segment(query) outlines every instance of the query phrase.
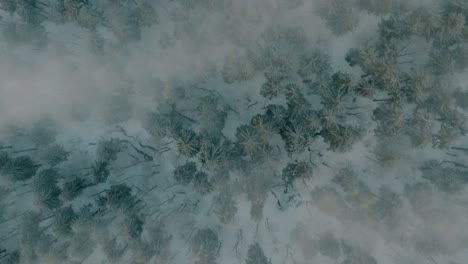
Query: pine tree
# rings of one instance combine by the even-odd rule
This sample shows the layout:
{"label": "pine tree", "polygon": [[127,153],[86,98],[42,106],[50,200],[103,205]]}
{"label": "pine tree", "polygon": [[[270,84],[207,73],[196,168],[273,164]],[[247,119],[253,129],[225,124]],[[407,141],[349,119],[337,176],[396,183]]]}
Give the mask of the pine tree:
{"label": "pine tree", "polygon": [[200,148],[199,143],[199,139],[197,135],[194,131],[190,129],[180,128],[175,134],[175,139],[179,153],[179,154],[183,155],[187,157],[191,157],[195,156],[198,152]]}
{"label": "pine tree", "polygon": [[329,144],[330,150],[335,151],[344,152],[350,150],[355,142],[361,138],[362,134],[361,129],[349,126],[337,125],[338,126],[328,127],[322,130],[320,134],[323,138],[325,142]]}
{"label": "pine tree", "polygon": [[442,48],[440,49],[432,49],[429,54],[429,58],[428,65],[432,70],[432,73],[436,75],[442,75],[454,73],[457,69],[456,60],[454,56],[450,50],[446,48]]}
{"label": "pine tree", "polygon": [[71,206],[67,206],[67,207],[62,208],[55,213],[55,215],[53,223],[53,228],[55,232],[56,232],[58,236],[66,236],[71,234],[72,230],[71,226],[72,226],[73,222],[77,219],[77,215],[76,214]]}
{"label": "pine tree", "polygon": [[262,143],[267,143],[278,131],[279,133],[279,128],[273,123],[267,115],[261,115],[259,114],[251,118],[250,125],[250,126],[254,128],[258,135],[261,142]]}
{"label": "pine tree", "polygon": [[127,234],[131,239],[136,240],[140,239],[142,231],[143,231],[143,225],[144,223],[142,219],[138,216],[134,214],[131,215],[126,217],[125,221],[124,223]]}
{"label": "pine tree", "polygon": [[292,154],[293,153],[302,153],[312,141],[312,136],[311,132],[306,125],[302,122],[298,120],[293,119],[288,121],[286,125],[281,129],[280,134],[286,145],[286,149],[288,153]]}
{"label": "pine tree", "polygon": [[204,228],[197,231],[193,237],[191,243],[191,250],[199,259],[194,263],[201,264],[214,264],[218,255],[218,251],[220,243],[218,236],[212,229],[208,228]]}
{"label": "pine tree", "polygon": [[217,216],[220,221],[224,224],[228,224],[232,222],[238,210],[235,201],[232,196],[232,195],[229,190],[223,190],[215,197],[214,198],[214,212]]}
{"label": "pine tree", "polygon": [[82,178],[77,177],[73,179],[65,182],[62,189],[62,198],[66,201],[70,201],[74,199],[79,196],[86,187],[89,186]]}
{"label": "pine tree", "polygon": [[271,104],[266,106],[266,115],[270,121],[273,125],[275,127],[282,128],[285,123],[287,116],[287,111],[285,107],[281,105],[273,104]]}
{"label": "pine tree", "polygon": [[201,171],[198,171],[195,175],[193,180],[194,186],[197,191],[202,194],[204,194],[208,193],[212,191],[213,187],[212,183],[209,181],[208,176],[205,172]]}
{"label": "pine tree", "polygon": [[240,125],[236,130],[236,136],[238,144],[240,145],[246,154],[251,154],[255,152],[260,145],[261,144],[260,137],[256,129],[250,125]]}
{"label": "pine tree", "polygon": [[330,62],[330,56],[322,51],[317,49],[315,49],[309,53],[311,54],[304,55],[306,56],[301,56],[299,63],[299,67],[298,74],[303,78],[309,78],[315,75],[318,76],[325,76],[329,75],[332,69]]}
{"label": "pine tree", "polygon": [[[2,174],[6,176],[9,179],[13,181],[24,181],[28,180],[34,176],[36,172],[40,165],[35,164],[30,156],[19,156],[14,158],[11,158],[4,163],[2,170]],[[3,156],[5,162],[5,153]]]}
{"label": "pine tree", "polygon": [[47,148],[42,155],[42,160],[43,160],[50,166],[55,166],[67,160],[68,158],[69,152],[68,152],[64,149],[63,145],[55,144],[53,144]]}
{"label": "pine tree", "polygon": [[353,91],[356,95],[368,98],[372,98],[375,94],[377,89],[377,87],[375,83],[372,79],[362,79],[357,83],[358,84],[354,86]]}
{"label": "pine tree", "polygon": [[330,1],[324,1],[320,2],[317,11],[318,14],[325,20],[326,24],[335,35],[340,36],[354,29],[359,22],[359,18],[356,12],[348,1],[342,0],[332,0]]}
{"label": "pine tree", "polygon": [[312,168],[307,162],[303,161],[300,161],[296,163],[288,163],[288,165],[283,169],[282,174],[282,179],[286,185],[285,189],[285,193],[287,193],[288,187],[293,187],[294,181],[298,179],[307,179],[311,178],[313,174],[312,169]]}
{"label": "pine tree", "polygon": [[96,150],[96,157],[98,162],[105,163],[103,162],[108,163],[116,160],[117,158],[117,154],[123,150],[123,146],[121,142],[117,140],[113,139],[109,139],[111,140],[103,140],[99,141]]}
{"label": "pine tree", "polygon": [[134,208],[134,207],[137,202],[137,198],[131,192],[131,188],[123,184],[118,184],[116,185],[112,185],[108,191],[102,196],[98,196],[98,205],[102,206],[106,206],[113,210],[121,210],[125,213],[131,212]]}
{"label": "pine tree", "polygon": [[261,247],[258,243],[256,243],[249,246],[247,254],[246,264],[271,264],[271,263],[267,258]]}
{"label": "pine tree", "polygon": [[177,167],[176,168],[174,172],[174,177],[176,181],[185,185],[187,185],[192,182],[193,182],[194,178],[197,173],[197,167],[195,162],[191,161],[189,161],[184,164]]}
{"label": "pine tree", "polygon": [[440,189],[445,192],[450,193],[454,193],[459,191],[463,189],[468,182],[468,172],[448,167],[444,167],[442,163],[438,161],[434,160],[428,160],[422,165],[421,170],[424,179],[428,180]]}
{"label": "pine tree", "polygon": [[108,178],[110,174],[108,167],[109,164],[107,162],[99,161],[95,161],[95,162],[92,166],[92,174],[94,183],[97,184],[105,182]]}

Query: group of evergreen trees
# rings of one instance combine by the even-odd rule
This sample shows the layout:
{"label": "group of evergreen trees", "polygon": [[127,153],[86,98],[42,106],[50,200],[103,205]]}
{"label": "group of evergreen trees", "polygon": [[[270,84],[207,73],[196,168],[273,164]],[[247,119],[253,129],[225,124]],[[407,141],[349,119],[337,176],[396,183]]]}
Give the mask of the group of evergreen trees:
{"label": "group of evergreen trees", "polygon": [[[464,0],[443,1],[439,5],[414,8],[405,1],[378,0],[332,1],[317,1],[313,8],[333,35],[340,38],[356,29],[361,11],[381,17],[375,39],[359,47],[350,48],[342,60],[350,67],[336,67],[328,51],[310,43],[303,28],[296,26],[272,26],[265,29],[254,42],[247,41],[235,52],[227,54],[218,71],[192,82],[178,84],[165,100],[138,119],[144,131],[138,136],[129,136],[122,126],[132,116],[127,92],[112,98],[109,124],[119,124],[116,129],[86,146],[84,153],[71,143],[59,140],[60,127],[49,119],[40,120],[27,129],[13,132],[0,147],[0,177],[6,187],[0,189],[0,221],[4,223],[19,222],[0,239],[0,263],[80,263],[90,257],[98,244],[109,263],[119,263],[131,255],[132,263],[168,263],[177,249],[171,248],[171,240],[180,238],[165,231],[165,225],[198,224],[186,237],[190,256],[198,264],[222,263],[221,252],[223,243],[220,230],[235,223],[241,208],[238,202],[245,194],[250,206],[250,218],[257,226],[265,220],[264,207],[271,200],[279,213],[311,201],[316,208],[345,224],[356,221],[393,242],[402,238],[413,250],[429,256],[434,252],[449,255],[449,250],[438,233],[417,228],[411,235],[402,231],[409,214],[405,205],[407,199],[412,210],[426,223],[443,207],[434,197],[451,197],[462,193],[468,182],[468,164],[462,163],[468,152],[464,145],[467,129],[468,91],[451,80],[454,75],[464,73],[468,65],[468,2]],[[96,48],[102,49],[101,30],[109,30],[121,45],[141,39],[142,29],[159,21],[153,3],[137,1],[98,1],[64,0],[41,2],[37,0],[0,0],[0,8],[8,14],[2,27],[2,36],[11,43],[27,43],[42,47],[47,45],[47,23],[70,24],[85,29],[92,37]],[[363,164],[350,164],[344,168],[331,167],[323,157],[340,160],[353,151],[356,144],[363,144],[376,162],[368,167],[392,168],[409,151],[435,151],[438,155],[413,166],[419,171],[403,186],[402,195],[393,187],[382,185],[374,190],[361,174]],[[341,264],[362,263],[377,264],[376,257],[348,239],[326,230],[311,240],[310,250]],[[264,251],[275,254],[258,242],[250,241],[242,254],[244,264],[276,264]],[[256,102],[244,102],[233,100],[225,89],[237,89],[253,80]],[[335,175],[322,186],[308,186],[326,166]],[[205,213],[216,221],[214,225],[196,222],[200,202],[210,208]],[[201,1],[202,8],[214,12],[222,12],[224,1]],[[30,194],[32,208],[12,214],[12,206],[20,206]],[[180,0],[179,7],[189,14],[198,3]],[[2,243],[14,239],[19,243],[15,249],[3,249]],[[154,187],[131,184],[134,176],[146,183],[159,183]],[[175,157],[162,173],[156,170],[168,157]],[[210,87],[211,81],[221,81],[220,87]]]}

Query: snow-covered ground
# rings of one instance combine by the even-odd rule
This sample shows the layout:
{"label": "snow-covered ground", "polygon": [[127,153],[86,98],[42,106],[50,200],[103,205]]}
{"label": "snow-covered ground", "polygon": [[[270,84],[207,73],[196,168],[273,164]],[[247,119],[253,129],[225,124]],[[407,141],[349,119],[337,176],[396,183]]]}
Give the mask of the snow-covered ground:
{"label": "snow-covered ground", "polygon": [[[392,36],[414,25],[407,22],[421,10],[428,18],[431,10],[440,10],[436,35],[451,34],[442,51],[452,52],[457,68],[467,59],[468,2],[463,0],[437,1],[361,0],[351,1],[263,0],[83,1],[64,1],[83,10],[90,7],[103,19],[92,29],[86,27],[84,18],[71,15],[62,23],[51,20],[59,1],[36,2],[35,10],[43,7],[47,18],[39,24],[47,31],[47,45],[38,45],[31,39],[12,34],[11,23],[25,24],[28,4],[16,3],[18,9],[8,14],[7,1],[1,1],[0,88],[0,263],[188,263],[307,264],[311,263],[370,264],[466,263],[468,256],[468,190],[466,121],[468,108],[465,69],[439,74],[429,62],[429,51],[437,44],[418,33],[396,40]],[[396,92],[378,82],[386,76],[374,74],[384,66],[374,61],[391,61],[392,43],[398,48],[394,63],[401,86]],[[410,87],[413,70],[430,71],[430,84],[424,86],[424,99],[411,101]],[[346,59],[352,48],[370,49],[369,69],[365,69],[362,57],[354,68]],[[306,59],[313,54],[327,58],[316,65],[316,71],[327,69],[324,88],[318,88],[321,78]],[[428,141],[416,147],[410,129],[425,129],[429,129]],[[358,93],[358,83],[363,80],[374,81],[375,94],[366,97]],[[402,19],[401,28],[385,28],[389,33],[383,37],[382,22]],[[308,129],[301,135],[308,139],[294,145],[287,137],[300,129]],[[132,26],[140,18],[153,22],[138,28],[141,36],[132,38]],[[271,105],[283,106],[287,116],[274,121]],[[453,141],[443,145],[445,126],[452,127]],[[278,86],[278,95],[265,94],[265,89]],[[462,17],[460,36],[456,35],[456,26]],[[330,95],[336,87],[344,96]],[[96,41],[102,41],[102,49],[96,50]],[[429,121],[419,123],[419,114]],[[400,129],[390,135],[394,125]]]}

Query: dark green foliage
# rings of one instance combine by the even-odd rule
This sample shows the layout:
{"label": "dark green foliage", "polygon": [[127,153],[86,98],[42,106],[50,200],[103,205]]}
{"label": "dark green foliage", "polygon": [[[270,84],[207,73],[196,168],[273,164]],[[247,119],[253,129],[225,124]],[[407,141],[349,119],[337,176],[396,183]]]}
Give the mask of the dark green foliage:
{"label": "dark green foliage", "polygon": [[258,243],[257,243],[250,245],[247,254],[246,264],[269,264],[272,262],[268,261],[268,260],[264,253],[262,248],[261,247]]}
{"label": "dark green foliage", "polygon": [[195,175],[193,181],[194,186],[197,191],[202,194],[210,193],[213,188],[212,184],[209,181],[208,176],[205,172],[201,171],[198,171]]}
{"label": "dark green foliage", "polygon": [[351,48],[347,53],[345,56],[345,61],[352,67],[356,66],[363,67],[367,61],[371,62],[373,60],[366,60],[369,54],[370,53],[368,49],[358,48]]}
{"label": "dark green foliage", "polygon": [[261,143],[266,143],[272,138],[274,134],[279,132],[279,127],[273,122],[272,121],[269,116],[265,115],[260,115],[260,114],[253,117],[252,118],[250,122],[250,126],[254,128],[258,135],[259,139]]}
{"label": "dark green foliage", "polygon": [[362,79],[357,83],[358,84],[354,86],[353,91],[356,95],[368,98],[372,98],[375,95],[377,88],[374,81],[370,79]]}
{"label": "dark green foliage", "polygon": [[268,78],[267,76],[267,82],[263,83],[260,90],[260,94],[264,97],[268,99],[272,99],[277,97],[282,93],[283,89],[283,88],[281,84],[281,79],[277,78]]}
{"label": "dark green foliage", "polygon": [[350,150],[352,146],[357,140],[361,138],[362,133],[361,129],[356,128],[348,126],[337,125],[337,126],[327,128],[322,130],[320,134],[324,139],[325,142],[329,144],[330,150],[335,151],[344,152]]}
{"label": "dark green foliage", "polygon": [[266,106],[266,115],[270,121],[273,125],[274,126],[280,128],[285,124],[287,116],[287,110],[284,106],[275,104],[271,104]]}
{"label": "dark green foliage", "polygon": [[288,153],[299,153],[303,152],[312,141],[313,137],[313,131],[311,131],[305,122],[305,120],[297,119],[289,119],[284,127],[281,129],[280,134],[286,145],[286,149]]}
{"label": "dark green foliage", "polygon": [[461,42],[466,38],[466,15],[457,11],[449,11],[447,12],[442,12],[442,17],[440,26],[437,32],[434,37],[434,47],[448,47]]}
{"label": "dark green foliage", "polygon": [[410,139],[413,146],[418,147],[422,147],[427,145],[431,143],[433,139],[432,129],[433,127],[433,123],[427,113],[419,111],[413,112],[413,117],[406,121],[406,132]]}
{"label": "dark green foliage", "polygon": [[12,251],[14,252],[9,253],[9,255],[4,258],[2,264],[20,264],[20,252],[18,250]]}
{"label": "dark green foliage", "polygon": [[384,61],[389,64],[393,65],[398,63],[398,59],[400,56],[401,51],[405,48],[401,47],[400,41],[396,40],[391,40],[389,41],[380,41],[376,43],[375,50],[376,54]]}
{"label": "dark green foliage", "polygon": [[353,8],[350,2],[345,0],[332,0],[330,1],[322,1],[322,2],[317,11],[320,16],[324,19],[327,25],[330,29],[335,35],[340,36],[354,29],[357,25],[359,21],[359,17]]}
{"label": "dark green foliage", "polygon": [[128,212],[132,210],[137,202],[137,198],[131,193],[131,188],[123,184],[118,184],[116,185],[112,185],[108,191],[103,195],[98,197],[98,205],[102,206],[106,206],[113,210],[121,210],[124,212]]}
{"label": "dark green foliage", "polygon": [[61,191],[57,185],[58,173],[54,168],[48,168],[40,171],[33,179],[33,187],[35,199],[35,204],[39,210],[47,211],[56,209],[60,207],[63,202],[59,198]]}
{"label": "dark green foliage", "polygon": [[192,157],[196,155],[198,152],[200,148],[199,139],[197,135],[193,130],[189,129],[181,128],[180,130],[176,131],[174,139],[176,142],[179,153],[180,154],[188,157]]}
{"label": "dark green foliage", "polygon": [[453,73],[456,71],[457,67],[457,63],[455,58],[455,54],[453,54],[448,48],[444,48],[442,49],[434,49],[429,53],[429,57],[428,66],[432,71],[433,74],[438,75],[443,75]]}
{"label": "dark green foliage", "polygon": [[228,107],[218,96],[213,95],[209,95],[202,98],[196,109],[196,114],[200,121],[202,125],[202,132],[210,134],[218,135],[219,133],[224,127],[227,115]]}
{"label": "dark green foliage", "polygon": [[172,133],[177,125],[174,124],[168,115],[165,115],[153,112],[147,112],[143,120],[143,128],[152,136],[156,138],[160,138],[165,137],[172,134]]}
{"label": "dark green foliage", "polygon": [[187,185],[193,182],[194,178],[197,173],[197,167],[195,162],[191,161],[177,167],[174,172],[174,177],[177,182],[182,184]]}
{"label": "dark green foliage", "polygon": [[428,96],[429,88],[432,83],[431,76],[427,72],[420,70],[414,70],[411,72],[406,74],[405,82],[405,86],[403,88],[403,92],[409,102],[420,104],[426,100]]}
{"label": "dark green foliage", "polygon": [[[420,26],[416,33],[420,33],[422,35],[427,39],[431,39],[436,35],[440,28],[442,23],[442,17],[441,12],[437,8],[425,7],[421,7],[411,13],[409,17],[415,19]],[[415,29],[410,31],[415,32]]]}
{"label": "dark green foliage", "polygon": [[326,76],[330,73],[332,69],[330,63],[330,56],[322,51],[315,48],[311,53],[301,57],[299,64],[299,69],[298,74],[303,78],[309,78],[315,76]]}
{"label": "dark green foliage", "polygon": [[35,188],[46,188],[49,186],[54,185],[58,182],[57,181],[59,175],[57,170],[53,168],[49,168],[39,171],[37,174],[33,179],[33,184]]}
{"label": "dark green foliage", "polygon": [[422,177],[428,180],[444,192],[451,193],[457,192],[463,189],[468,181],[468,172],[448,167],[444,167],[443,164],[435,160],[430,160],[423,163],[421,170],[423,175]]}
{"label": "dark green foliage", "polygon": [[310,109],[310,104],[305,97],[302,92],[300,88],[295,84],[288,84],[285,89],[286,101],[287,99],[288,112],[293,113],[294,115],[298,114],[302,114],[306,112]]}
{"label": "dark green foliage", "polygon": [[393,136],[399,134],[402,130],[404,126],[405,122],[405,117],[401,109],[389,106],[390,105],[382,105],[373,110],[373,115],[378,125],[376,132],[377,135],[388,136],[386,137]]}
{"label": "dark green foliage", "polygon": [[71,206],[67,206],[62,208],[55,213],[55,215],[53,223],[53,230],[58,234],[56,235],[63,236],[70,235],[72,231],[71,227],[73,223],[77,218],[77,216]]}
{"label": "dark green foliage", "polygon": [[462,132],[457,130],[452,127],[442,123],[440,127],[440,130],[434,135],[433,136],[433,146],[436,148],[445,149],[449,147],[453,144],[456,139],[460,137]]}
{"label": "dark green foliage", "polygon": [[292,187],[295,180],[298,179],[307,179],[312,177],[312,167],[308,163],[304,161],[294,163],[290,163],[283,169],[282,174],[282,178],[286,185],[285,192],[286,194],[288,187]]}
{"label": "dark green foliage", "polygon": [[90,203],[89,203],[80,207],[73,225],[73,230],[77,229],[79,232],[82,227],[85,227],[98,221],[94,216],[95,216],[97,212],[91,208],[94,206]]}
{"label": "dark green foliage", "polygon": [[16,11],[17,5],[15,1],[13,0],[2,0],[0,3],[0,5],[2,8],[4,10],[10,14],[10,15],[14,13]]}
{"label": "dark green foliage", "polygon": [[106,181],[110,174],[107,167],[108,167],[108,163],[106,162],[101,161],[97,161],[93,164],[92,169],[92,174],[94,182],[95,183],[101,183]]}
{"label": "dark green foliage", "polygon": [[338,95],[342,96],[346,95],[349,91],[353,84],[353,78],[351,74],[341,72],[337,72],[332,75],[331,79],[332,83],[331,82],[332,86],[330,90],[332,91],[333,95],[338,96]]}
{"label": "dark green foliage", "polygon": [[117,140],[113,139],[109,139],[111,140],[102,140],[98,143],[96,151],[96,160],[102,163],[108,163],[116,160],[117,158],[117,154],[123,150],[123,146],[121,142]]}
{"label": "dark green foliage", "polygon": [[132,216],[127,217],[125,221],[125,225],[126,231],[128,235],[131,239],[139,239],[143,230],[143,226],[144,222],[143,221],[139,216],[135,215],[130,215]]}
{"label": "dark green foliage", "polygon": [[323,96],[321,102],[326,110],[329,110],[334,112],[338,112],[342,111],[346,108],[348,103],[349,103],[346,96],[347,95],[347,91],[340,89],[328,89]]}
{"label": "dark green foliage", "polygon": [[38,210],[45,211],[49,211],[54,210],[60,207],[63,203],[59,198],[60,194],[60,190],[58,187],[54,186],[52,187],[39,189],[35,191],[35,204]]}
{"label": "dark green foliage", "polygon": [[199,161],[205,168],[210,169],[218,168],[227,162],[228,157],[233,159],[236,158],[238,152],[230,146],[233,143],[229,142],[222,142],[218,139],[209,136],[201,139],[200,144]]}
{"label": "dark green foliage", "polygon": [[89,185],[81,178],[77,177],[73,179],[64,183],[62,190],[62,198],[67,201],[71,201],[82,193],[83,189],[84,189]]}
{"label": "dark green foliage", "polygon": [[2,168],[10,162],[10,158],[7,152],[2,151],[1,153],[0,151],[0,170],[1,172]]}
{"label": "dark green foliage", "polygon": [[254,162],[261,166],[263,166],[266,168],[272,168],[277,164],[280,159],[281,151],[282,150],[277,147],[275,147],[269,144],[263,144],[253,153],[251,157]]}
{"label": "dark green foliage", "polygon": [[36,165],[30,156],[19,156],[9,160],[2,168],[2,173],[12,180],[15,181],[25,181],[29,179],[35,175],[37,170],[40,165]]}
{"label": "dark green foliage", "polygon": [[398,15],[392,15],[387,18],[382,18],[378,26],[378,31],[381,39],[384,40],[388,41],[393,40],[401,40],[409,37],[409,32],[405,26],[404,28],[404,22],[405,24],[403,17]]}
{"label": "dark green foliage", "polygon": [[243,151],[247,154],[250,154],[255,152],[261,143],[260,138],[260,136],[255,128],[250,125],[240,125],[236,130],[236,136],[238,144],[242,147]]}
{"label": "dark green foliage", "polygon": [[69,153],[65,150],[63,146],[58,144],[52,144],[52,145],[48,147],[45,151],[42,156],[42,160],[44,160],[47,164],[51,166],[55,166],[67,160],[68,159],[68,155]]}
{"label": "dark green foliage", "polygon": [[216,263],[216,259],[219,253],[218,251],[220,246],[220,242],[216,233],[212,230],[208,228],[204,228],[206,229],[201,229],[196,232],[192,239],[191,244],[191,250],[199,259],[194,263],[199,264],[212,264]]}
{"label": "dark green foliage", "polygon": [[442,125],[445,126],[452,128],[455,130],[461,130],[465,127],[467,118],[464,112],[459,111],[455,109],[448,109],[440,114],[441,118]]}

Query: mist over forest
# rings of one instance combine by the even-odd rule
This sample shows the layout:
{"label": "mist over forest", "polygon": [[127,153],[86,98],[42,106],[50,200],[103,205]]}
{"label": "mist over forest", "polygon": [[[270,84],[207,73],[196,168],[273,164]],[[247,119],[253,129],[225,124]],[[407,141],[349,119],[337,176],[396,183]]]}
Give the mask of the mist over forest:
{"label": "mist over forest", "polygon": [[313,264],[464,264],[468,258],[468,77],[468,0],[0,0],[0,264]]}

